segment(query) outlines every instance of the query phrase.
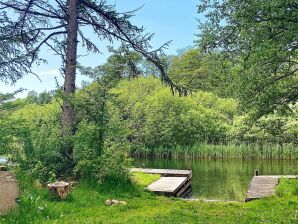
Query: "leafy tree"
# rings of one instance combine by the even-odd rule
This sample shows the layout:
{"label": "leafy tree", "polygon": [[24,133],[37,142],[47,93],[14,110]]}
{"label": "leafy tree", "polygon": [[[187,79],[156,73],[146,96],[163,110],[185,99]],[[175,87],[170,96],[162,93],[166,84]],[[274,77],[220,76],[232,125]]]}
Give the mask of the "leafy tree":
{"label": "leafy tree", "polygon": [[16,94],[17,94],[23,91],[25,89],[19,89],[12,93],[5,93],[7,94],[0,93],[0,106],[9,101],[11,101],[15,98]]}
{"label": "leafy tree", "polygon": [[169,72],[170,76],[173,80],[178,82],[182,85],[189,87],[191,89],[196,90],[201,89],[205,87],[204,79],[206,78],[207,68],[203,63],[204,58],[203,54],[201,54],[199,50],[195,49],[191,49],[186,52],[179,57],[179,56],[174,57],[172,65],[170,68]]}
{"label": "leafy tree", "polygon": [[25,53],[22,52],[22,45],[18,37],[12,36],[10,31],[14,24],[14,21],[8,17],[8,13],[1,8],[0,9],[0,67],[0,81],[9,82],[9,81],[14,83],[24,75],[31,72],[31,67],[32,63],[29,56]]}
{"label": "leafy tree", "polygon": [[[111,92],[116,95],[112,102],[120,111],[123,126],[127,127],[126,137],[133,149],[147,148],[154,149],[161,147],[169,148],[177,146],[182,146],[191,145],[201,142],[218,142],[225,138],[227,129],[232,125],[233,119],[237,112],[237,102],[233,99],[222,99],[212,93],[200,92],[191,94],[192,96],[185,97],[173,96],[169,90],[162,85],[156,77],[148,77],[146,78],[138,78],[130,81],[122,80]],[[139,89],[144,90],[140,93]]]}
{"label": "leafy tree", "polygon": [[[51,172],[60,176],[64,174],[64,170],[67,166],[67,160],[61,156],[61,144],[62,144],[60,132],[60,124],[59,120],[61,117],[61,113],[57,102],[45,105],[29,104],[27,100],[23,99],[24,105],[16,110],[8,110],[5,117],[2,120],[0,116],[1,130],[0,138],[5,141],[3,143],[7,142],[6,148],[8,153],[13,155],[13,159],[17,160],[24,170],[30,170],[31,174],[44,181],[47,181]],[[8,142],[4,140],[9,140]]]}
{"label": "leafy tree", "polygon": [[26,98],[27,101],[32,104],[32,103],[41,104],[45,104],[50,103],[53,97],[51,92],[47,92],[45,91],[39,94],[35,91],[29,91]]}
{"label": "leafy tree", "polygon": [[51,49],[56,54],[61,55],[63,63],[64,83],[63,92],[64,90],[61,121],[62,127],[62,135],[65,141],[64,148],[64,156],[68,158],[70,166],[73,166],[72,147],[70,139],[73,135],[75,130],[74,113],[74,108],[70,101],[75,91],[76,79],[77,55],[77,48],[78,40],[90,52],[99,52],[96,44],[91,41],[89,37],[85,35],[88,28],[101,40],[105,39],[111,42],[115,40],[119,41],[128,48],[132,48],[156,65],[160,69],[164,81],[169,84],[174,88],[176,88],[167,75],[162,63],[157,55],[162,52],[163,47],[153,51],[151,51],[150,41],[153,35],[143,35],[143,29],[132,24],[129,19],[133,16],[134,11],[122,13],[117,12],[114,6],[109,4],[104,0],[100,1],[92,0],[70,0],[68,1],[56,0],[50,2],[42,0],[28,0],[24,1],[14,0],[4,0],[0,2],[1,27],[0,32],[0,38],[5,41],[1,46],[1,51],[8,50],[14,54],[10,55],[3,54],[1,76],[5,76],[6,71],[10,71],[8,78],[13,77],[13,80],[19,78],[25,73],[29,72],[34,63],[39,63],[44,60],[40,54],[41,49],[44,47]]}
{"label": "leafy tree", "polygon": [[38,97],[38,104],[47,104],[51,102],[53,97],[51,92],[43,91],[45,92],[41,92]]}
{"label": "leafy tree", "polygon": [[7,111],[12,111],[18,109],[24,105],[25,103],[21,100],[15,100],[16,95],[21,92],[25,90],[23,89],[19,89],[11,93],[6,93],[4,94],[0,92],[0,117],[5,115]]}
{"label": "leafy tree", "polygon": [[211,54],[207,54],[203,52],[199,49],[192,48],[179,55],[174,57],[171,64],[169,68],[169,76],[174,82],[187,87],[188,88],[195,91],[201,90],[202,91],[208,91],[216,93],[220,96],[227,97],[237,97],[235,90],[238,82],[236,75],[239,70],[239,66],[234,66],[231,61],[224,58],[222,54],[215,52]]}
{"label": "leafy tree", "polygon": [[27,95],[26,100],[28,100],[29,103],[37,103],[38,101],[38,93],[35,91],[29,91]]}
{"label": "leafy tree", "polygon": [[102,73],[106,76],[114,77],[114,78],[118,77],[118,79],[127,78],[129,79],[138,77],[142,75],[142,70],[141,72],[140,64],[142,57],[143,56],[134,51],[130,51],[124,47],[121,47],[117,50],[110,48],[110,51],[112,54],[104,65],[100,66]]}
{"label": "leafy tree", "polygon": [[95,78],[94,82],[76,93],[74,103],[77,113],[78,129],[74,137],[74,156],[76,163],[75,173],[82,177],[90,177],[95,178],[100,181],[107,177],[113,177],[119,180],[124,180],[128,178],[128,174],[127,169],[130,164],[130,160],[128,159],[129,147],[126,141],[125,127],[120,121],[121,116],[116,106],[111,103],[114,94],[110,91],[119,81],[122,77],[122,72],[126,69],[114,71],[107,68],[114,63],[119,63],[125,67],[125,63],[123,64],[122,56],[116,55],[120,57],[119,61],[113,55],[109,59],[107,63],[94,69],[86,68],[82,68],[89,76]]}
{"label": "leafy tree", "polygon": [[[256,120],[248,113],[243,113],[235,99],[222,98],[211,92],[198,91],[186,97],[173,96],[168,88],[163,85],[158,78],[153,76],[135,78],[130,80],[115,78],[112,73],[103,74],[103,68],[99,67],[91,70],[85,67],[85,72],[96,79],[91,84],[77,91],[71,102],[75,106],[77,129],[73,139],[74,149],[75,173],[80,177],[92,177],[101,181],[110,176],[126,180],[128,172],[126,168],[130,165],[129,153],[141,150],[148,152],[185,152],[194,145],[204,143],[218,144],[229,143],[249,143],[262,145],[279,144],[278,152],[282,153],[283,148],[279,146],[287,145],[289,151],[298,144],[297,119],[297,105],[292,107],[292,112],[287,115],[276,112],[262,117]],[[64,170],[68,165],[67,160],[61,152],[62,142],[59,130],[60,126],[61,112],[59,108],[60,99],[56,97],[56,100],[46,104],[30,103],[25,99],[9,100],[1,105],[0,122],[0,143],[1,153],[11,153],[16,158],[23,168],[29,169],[31,174],[44,181],[65,175]],[[242,149],[235,146],[235,151],[241,153]],[[213,152],[214,146],[210,146],[210,152]],[[267,147],[267,152],[271,152],[271,147]]]}
{"label": "leafy tree", "polygon": [[255,106],[259,109],[259,114],[270,112],[282,106],[286,107],[291,103],[295,103],[298,98],[298,90],[297,86],[298,82],[297,74],[298,70],[297,57],[297,39],[298,25],[297,2],[293,0],[274,0],[270,1],[262,0],[242,1],[234,0],[206,0],[201,2],[198,7],[198,12],[204,14],[206,19],[199,26],[200,31],[198,45],[208,52],[216,50],[226,53],[226,57],[234,60],[236,64],[242,64],[242,70],[239,74],[242,80],[240,96],[244,104],[248,106]]}

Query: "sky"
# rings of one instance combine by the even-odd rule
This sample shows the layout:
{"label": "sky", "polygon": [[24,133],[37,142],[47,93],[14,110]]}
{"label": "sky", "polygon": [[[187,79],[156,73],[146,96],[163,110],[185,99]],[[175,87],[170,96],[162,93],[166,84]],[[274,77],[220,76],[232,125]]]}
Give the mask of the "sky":
{"label": "sky", "polygon": [[[168,41],[172,41],[169,47],[165,52],[167,54],[175,54],[178,49],[182,49],[191,45],[195,39],[195,34],[198,33],[197,28],[197,20],[199,17],[196,10],[196,6],[199,1],[197,0],[107,0],[111,4],[115,4],[117,9],[120,11],[128,11],[141,7],[131,19],[132,23],[145,28],[145,33],[154,33],[155,35],[151,43],[154,48],[157,48]],[[61,65],[60,57],[53,54],[53,52],[47,49],[43,49],[41,52],[43,57],[47,59],[47,63],[34,67],[33,70],[39,77],[41,81],[35,76],[31,74],[26,75],[15,84],[11,85],[0,82],[0,92],[4,93],[11,92],[20,88],[24,88],[28,90],[19,94],[18,97],[25,97],[30,89],[37,92],[48,91],[56,89],[56,84],[55,77],[58,77],[59,85],[63,85],[63,79],[59,73],[59,69]],[[79,57],[78,62],[85,66],[95,67],[105,62],[109,54],[104,43],[99,45],[102,54],[90,54]],[[81,75],[77,75],[77,84],[79,85],[82,80],[87,80],[87,78]],[[94,35],[90,34],[91,38],[96,38]],[[84,54],[79,49],[78,54]]]}

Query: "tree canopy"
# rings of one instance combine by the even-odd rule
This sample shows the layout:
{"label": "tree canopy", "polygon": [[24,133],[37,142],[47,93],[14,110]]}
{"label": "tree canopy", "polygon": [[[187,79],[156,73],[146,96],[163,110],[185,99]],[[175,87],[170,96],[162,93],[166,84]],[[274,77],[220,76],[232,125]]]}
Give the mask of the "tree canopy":
{"label": "tree canopy", "polygon": [[223,54],[218,52],[214,52],[210,54],[202,52],[200,49],[194,48],[190,48],[183,53],[172,57],[171,65],[169,67],[169,75],[172,80],[176,83],[194,91],[208,91],[213,92],[221,96],[226,97],[236,97],[236,93],[235,88],[238,82],[237,77],[237,73],[239,69],[239,66],[234,66],[233,62],[225,58]]}
{"label": "tree canopy", "polygon": [[298,64],[297,59],[298,15],[297,11],[298,5],[296,1],[292,0],[274,0],[270,1],[262,0],[241,1],[235,0],[226,0],[222,1],[214,0],[204,0],[198,7],[198,12],[205,15],[206,20],[199,23],[200,32],[198,36],[198,45],[208,52],[216,50],[225,53],[227,57],[242,65],[242,71],[239,73],[242,79],[241,92],[241,98],[244,104],[248,106],[255,106],[259,109],[260,114],[270,112],[281,107],[286,107],[291,103],[297,102],[298,96]]}

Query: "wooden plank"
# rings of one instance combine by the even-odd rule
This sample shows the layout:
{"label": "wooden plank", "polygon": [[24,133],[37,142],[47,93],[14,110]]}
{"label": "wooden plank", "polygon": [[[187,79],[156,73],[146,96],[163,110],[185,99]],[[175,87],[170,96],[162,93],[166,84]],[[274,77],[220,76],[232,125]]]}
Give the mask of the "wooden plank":
{"label": "wooden plank", "polygon": [[267,197],[274,195],[275,191],[275,188],[278,183],[280,178],[288,178],[290,179],[297,178],[298,176],[292,175],[277,175],[273,176],[267,175],[269,176],[266,175],[262,176],[254,176],[251,181],[248,188],[245,201],[250,201],[256,199]]}
{"label": "wooden plank", "polygon": [[184,186],[182,186],[180,190],[177,192],[175,196],[179,197],[183,195],[187,190],[189,188],[191,188],[191,181],[189,181],[185,183]]}
{"label": "wooden plank", "polygon": [[249,201],[255,199],[267,197],[273,195],[275,191],[275,187],[278,183],[278,177],[254,176],[252,179],[248,189],[246,199],[245,201]]}
{"label": "wooden plank", "polygon": [[137,168],[133,168],[129,170],[131,171],[129,172],[138,172],[152,174],[157,174],[161,175],[161,178],[148,186],[147,188],[148,190],[156,193],[161,195],[172,196],[179,196],[185,194],[185,191],[190,191],[191,193],[191,185],[192,171],[190,170],[186,170],[164,169],[149,169]]}
{"label": "wooden plank", "polygon": [[130,172],[139,172],[151,174],[159,174],[163,176],[167,176],[183,177],[187,177],[189,180],[192,176],[192,171],[190,170],[184,170],[166,169],[149,169],[137,168],[134,168],[130,169]]}
{"label": "wooden plank", "polygon": [[192,188],[190,185],[189,189],[188,187],[184,193],[183,191],[183,194],[179,197],[186,198],[190,198],[192,194]]}
{"label": "wooden plank", "polygon": [[160,179],[154,182],[147,187],[148,190],[157,193],[166,193],[170,195],[175,195],[176,192],[187,182],[188,178],[186,177],[161,177]]}

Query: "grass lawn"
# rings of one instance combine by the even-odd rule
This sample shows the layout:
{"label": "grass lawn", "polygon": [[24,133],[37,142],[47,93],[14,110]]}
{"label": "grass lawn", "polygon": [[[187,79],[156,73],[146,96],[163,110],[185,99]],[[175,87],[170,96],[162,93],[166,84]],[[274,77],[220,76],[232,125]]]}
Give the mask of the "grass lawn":
{"label": "grass lawn", "polygon": [[[0,217],[0,223],[6,224],[7,223],[16,224],[20,223],[49,224],[102,224],[118,223],[139,224],[145,223],[160,224],[203,223],[246,223],[298,223],[298,180],[281,180],[277,190],[277,196],[247,203],[206,202],[200,201],[189,201],[178,199],[156,196],[144,191],[144,186],[159,178],[159,175],[139,174],[134,174],[132,183],[128,184],[118,183],[112,180],[108,181],[103,185],[99,185],[95,183],[83,182],[72,190],[70,196],[64,201],[60,201],[54,198],[44,188],[32,187],[33,183],[22,175],[18,177],[22,188],[20,207],[6,216]],[[115,199],[127,201],[127,205],[107,206],[104,201],[108,199]]]}

